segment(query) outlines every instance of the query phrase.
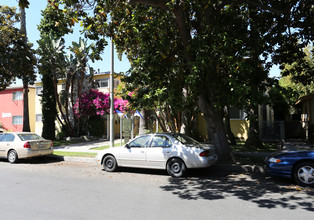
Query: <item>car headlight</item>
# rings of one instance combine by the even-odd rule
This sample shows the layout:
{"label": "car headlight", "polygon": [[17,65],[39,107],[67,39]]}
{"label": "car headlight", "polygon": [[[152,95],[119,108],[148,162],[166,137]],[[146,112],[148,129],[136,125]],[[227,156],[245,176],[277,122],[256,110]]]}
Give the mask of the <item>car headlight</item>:
{"label": "car headlight", "polygon": [[268,159],[269,162],[274,163],[279,163],[281,160],[277,158],[272,157]]}

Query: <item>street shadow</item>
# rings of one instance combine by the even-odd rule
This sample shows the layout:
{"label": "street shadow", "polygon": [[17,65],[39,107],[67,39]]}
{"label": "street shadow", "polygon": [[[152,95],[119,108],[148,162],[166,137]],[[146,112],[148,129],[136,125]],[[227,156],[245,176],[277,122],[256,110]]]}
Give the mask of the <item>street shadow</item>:
{"label": "street shadow", "polygon": [[[19,160],[15,163],[18,164],[46,164],[57,163],[65,160],[64,159],[62,156],[43,156],[41,157],[37,157],[29,158],[17,159]],[[0,162],[9,163],[7,159],[2,158],[1,157]]]}
{"label": "street shadow", "polygon": [[312,188],[305,188],[294,185],[291,179],[279,178],[273,178],[265,174],[259,173],[250,173],[248,174],[237,171],[219,171],[212,169],[194,170],[189,173],[188,177],[182,178],[169,178],[168,184],[161,186],[162,190],[173,193],[173,195],[185,200],[197,200],[201,199],[210,200],[220,200],[230,197],[234,197],[257,204],[261,208],[273,209],[279,207],[295,210],[301,208],[314,213],[314,205],[313,201],[314,191]]}
{"label": "street shadow", "polygon": [[[168,175],[166,171],[165,170],[153,169],[136,168],[123,167],[119,167],[117,171],[115,172],[120,173],[120,172],[123,173],[140,174],[156,175],[159,176],[166,176]],[[103,168],[102,170],[105,172],[105,171]]]}

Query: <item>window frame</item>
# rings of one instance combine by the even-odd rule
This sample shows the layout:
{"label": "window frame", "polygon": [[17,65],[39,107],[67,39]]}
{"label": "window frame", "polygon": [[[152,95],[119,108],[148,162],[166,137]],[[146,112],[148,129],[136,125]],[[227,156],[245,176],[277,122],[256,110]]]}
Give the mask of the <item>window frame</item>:
{"label": "window frame", "polygon": [[[16,91],[12,93],[12,100],[15,101],[22,101],[23,99],[23,91]],[[19,95],[17,97],[17,94],[21,94]]]}
{"label": "window frame", "polygon": [[[23,123],[23,116],[12,116],[12,125],[22,125]],[[18,123],[15,122],[15,119],[16,121],[18,117],[19,119]]]}
{"label": "window frame", "polygon": [[[162,135],[158,135],[158,134],[154,136],[151,141],[150,147],[153,148],[171,148],[173,145],[172,141],[168,136]],[[168,143],[170,143],[170,146],[166,145],[168,146],[163,145],[161,146],[159,145],[153,146],[154,142],[155,137],[156,138],[160,138],[167,139]],[[165,140],[162,141],[165,142]]]}

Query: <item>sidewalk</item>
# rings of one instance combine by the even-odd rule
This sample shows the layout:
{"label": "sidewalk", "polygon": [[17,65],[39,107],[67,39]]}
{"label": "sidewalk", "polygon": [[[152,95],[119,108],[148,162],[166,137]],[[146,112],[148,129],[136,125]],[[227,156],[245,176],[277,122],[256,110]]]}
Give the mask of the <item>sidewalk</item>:
{"label": "sidewalk", "polygon": [[[63,145],[55,147],[54,146],[54,151],[56,152],[60,151],[65,152],[72,152],[97,153],[102,150],[94,150],[93,148],[101,147],[103,146],[110,145],[110,141],[104,140],[105,139],[102,139],[94,141],[89,141],[68,145]],[[57,156],[53,155],[52,157],[57,157],[65,161],[69,161],[74,162],[72,161],[79,162],[90,162],[95,163],[97,162],[95,158],[83,157]],[[121,143],[119,139],[114,141],[114,144],[118,144]]]}
{"label": "sidewalk", "polygon": [[[93,141],[89,141],[73,144],[69,145],[65,145],[54,147],[54,151],[58,151],[75,152],[86,152],[93,153],[97,153],[101,150],[93,150],[93,148],[96,148],[101,147],[106,145],[110,145],[110,141],[104,140],[105,139],[101,139],[99,140]],[[116,140],[115,139],[114,144],[116,144],[120,143],[120,140]]]}

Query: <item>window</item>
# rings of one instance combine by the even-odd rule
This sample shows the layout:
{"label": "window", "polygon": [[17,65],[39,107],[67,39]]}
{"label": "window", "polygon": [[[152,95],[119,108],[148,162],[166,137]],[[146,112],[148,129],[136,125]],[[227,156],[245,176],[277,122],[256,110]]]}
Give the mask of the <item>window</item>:
{"label": "window", "polygon": [[23,123],[23,117],[21,116],[13,116],[12,119],[12,124],[15,125],[22,125]]}
{"label": "window", "polygon": [[44,140],[42,137],[36,134],[18,134],[19,138],[23,141],[30,140]]}
{"label": "window", "polygon": [[18,92],[13,92],[13,101],[22,100],[23,100],[23,92],[21,91],[16,91]]}
{"label": "window", "polygon": [[66,84],[64,82],[61,86],[62,91],[63,90],[66,90]]}
{"label": "window", "polygon": [[146,136],[142,136],[136,139],[130,143],[129,142],[129,147],[143,147],[143,148],[148,146],[151,136],[147,135]]}
{"label": "window", "polygon": [[229,111],[230,117],[230,119],[238,119],[242,120],[246,118],[247,115],[243,109],[239,109],[234,107],[230,107]]}
{"label": "window", "polygon": [[108,88],[109,86],[109,80],[107,77],[106,79],[96,80],[96,87],[99,88]]}
{"label": "window", "polygon": [[41,95],[43,94],[43,87],[39,86],[37,87],[36,88],[36,95],[40,96]]}
{"label": "window", "polygon": [[155,136],[153,139],[151,146],[154,147],[171,147],[172,145],[172,144],[168,137],[164,136]]}
{"label": "window", "polygon": [[183,144],[200,144],[198,141],[194,140],[194,139],[182,134],[175,134],[172,136]]}
{"label": "window", "polygon": [[16,137],[12,134],[4,134],[1,139],[1,142],[13,142],[15,138]]}
{"label": "window", "polygon": [[42,122],[42,114],[36,114],[36,122]]}

